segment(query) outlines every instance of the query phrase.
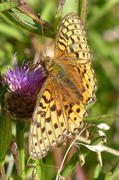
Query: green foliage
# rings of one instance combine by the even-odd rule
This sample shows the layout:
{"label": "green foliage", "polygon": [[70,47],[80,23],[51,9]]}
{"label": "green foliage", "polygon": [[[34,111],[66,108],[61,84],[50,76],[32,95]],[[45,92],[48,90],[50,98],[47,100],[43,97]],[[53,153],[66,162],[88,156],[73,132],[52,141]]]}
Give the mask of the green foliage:
{"label": "green foliage", "polygon": [[[29,173],[30,172],[34,170],[35,169],[37,173],[39,179],[41,180],[45,180],[44,171],[43,162],[42,164],[42,159],[38,160],[35,161],[30,158],[29,158],[27,162],[27,165],[26,166],[30,164],[31,164],[31,166],[30,168],[26,168],[25,175],[26,173],[26,178]],[[35,166],[32,167],[33,164]]]}
{"label": "green foliage", "polygon": [[3,166],[4,164],[6,153],[9,147],[11,140],[12,136],[11,131],[11,120],[9,116],[7,116],[1,117],[0,115],[0,166]]}
{"label": "green foliage", "polygon": [[94,180],[102,180],[100,179],[107,180],[114,180],[112,179],[117,180],[119,179],[119,163],[118,163],[109,171],[111,172],[108,172],[105,176],[104,172],[103,172],[101,167],[99,166],[101,165],[97,165],[95,169],[94,176]]}
{"label": "green foliage", "polygon": [[15,2],[6,2],[0,3],[0,12],[1,12],[12,9],[12,8],[16,8],[21,4],[17,1]]}

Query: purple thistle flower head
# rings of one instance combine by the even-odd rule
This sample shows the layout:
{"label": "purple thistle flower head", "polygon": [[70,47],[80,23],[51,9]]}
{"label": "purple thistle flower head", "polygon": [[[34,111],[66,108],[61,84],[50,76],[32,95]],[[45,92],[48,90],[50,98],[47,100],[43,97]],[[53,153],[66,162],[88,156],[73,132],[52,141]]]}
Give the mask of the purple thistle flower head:
{"label": "purple thistle flower head", "polygon": [[21,96],[26,96],[30,98],[31,98],[37,94],[41,88],[45,81],[45,77],[44,72],[42,67],[36,68],[32,68],[32,71],[30,68],[28,62],[25,66],[23,61],[21,69],[19,69],[16,59],[15,57],[15,64],[12,71],[8,66],[8,71],[4,77],[6,84],[7,82],[8,87],[8,91],[14,93],[19,94]]}
{"label": "purple thistle flower head", "polygon": [[16,59],[14,57],[15,63],[15,64],[12,71],[8,66],[8,71],[4,77],[4,81],[8,86],[8,92],[6,95],[6,106],[8,111],[13,117],[21,119],[26,119],[31,117],[33,112],[37,97],[36,96],[40,90],[46,79],[46,76],[44,72],[42,67],[39,67],[38,61],[31,69],[28,62],[25,66],[23,61],[21,69],[19,69]]}

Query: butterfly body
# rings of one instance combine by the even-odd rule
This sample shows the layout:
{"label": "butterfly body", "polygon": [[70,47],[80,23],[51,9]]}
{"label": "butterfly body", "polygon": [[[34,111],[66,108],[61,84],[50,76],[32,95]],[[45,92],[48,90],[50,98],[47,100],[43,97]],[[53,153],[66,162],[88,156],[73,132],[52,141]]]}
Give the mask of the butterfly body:
{"label": "butterfly body", "polygon": [[52,150],[66,139],[79,132],[80,128],[82,127],[83,121],[84,116],[88,113],[83,104],[88,104],[93,102],[96,98],[95,94],[97,89],[97,84],[94,71],[91,66],[91,61],[90,63],[91,54],[87,42],[86,33],[80,20],[78,16],[74,13],[70,13],[63,18],[60,25],[56,38],[55,47],[55,56],[52,60],[50,57],[41,58],[41,64],[44,68],[47,78],[42,88],[38,97],[36,105],[34,111],[30,129],[29,144],[29,150],[31,158],[36,160],[42,158],[46,155],[49,150]]}
{"label": "butterfly body", "polygon": [[47,76],[53,76],[53,74],[57,76],[58,78],[62,78],[62,80],[65,75],[65,72],[63,67],[59,64],[49,57],[42,57],[40,61],[42,66],[44,67],[45,72]]}

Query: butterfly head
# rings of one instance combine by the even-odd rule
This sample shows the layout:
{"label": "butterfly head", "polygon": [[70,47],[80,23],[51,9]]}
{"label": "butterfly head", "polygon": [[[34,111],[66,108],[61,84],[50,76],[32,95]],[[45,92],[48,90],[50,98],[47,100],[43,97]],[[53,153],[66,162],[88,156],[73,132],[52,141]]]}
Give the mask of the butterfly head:
{"label": "butterfly head", "polygon": [[43,57],[40,59],[40,63],[43,67],[45,71],[50,72],[52,70],[54,63],[51,58],[47,56],[48,57]]}

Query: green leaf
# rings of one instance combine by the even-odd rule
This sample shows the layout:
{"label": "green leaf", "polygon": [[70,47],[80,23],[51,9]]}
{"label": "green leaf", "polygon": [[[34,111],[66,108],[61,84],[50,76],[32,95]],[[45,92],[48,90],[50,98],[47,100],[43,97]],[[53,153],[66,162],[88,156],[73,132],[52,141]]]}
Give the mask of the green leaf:
{"label": "green leaf", "polygon": [[70,0],[65,0],[65,2],[60,11],[57,15],[56,13],[54,28],[54,31],[57,32],[57,27],[59,23],[60,19],[61,16],[62,18],[66,15],[72,12],[76,12],[74,13],[78,14],[79,2],[79,0],[72,0],[74,1]]}
{"label": "green leaf", "polygon": [[113,120],[111,121],[114,122],[119,118],[119,115],[113,114],[111,115],[103,115],[95,117],[87,117],[83,120],[87,123],[93,123],[91,124],[95,123],[93,124],[105,123],[103,122],[108,123],[109,120]]}
{"label": "green leaf", "polygon": [[0,3],[0,12],[1,12],[12,9],[13,8],[19,7],[20,5],[19,1],[16,1],[12,2],[8,2]]}
{"label": "green leaf", "polygon": [[44,173],[44,168],[42,164],[42,159],[39,160],[38,159],[36,163],[40,164],[38,166],[37,164],[36,170],[38,177],[40,180],[45,180]]}
{"label": "green leaf", "polygon": [[[22,28],[30,32],[32,32],[36,34],[42,35],[42,29],[40,24],[32,18],[27,15],[24,13],[19,9],[16,10],[15,8],[14,11],[10,10],[12,11],[8,11],[2,12],[2,15],[6,16],[4,17],[6,18],[10,21],[15,24],[21,28]],[[44,36],[52,38],[54,38],[54,34],[52,30],[47,28],[48,29],[44,28]]]}
{"label": "green leaf", "polygon": [[97,165],[95,169],[94,176],[94,180],[102,180],[100,179],[109,180],[118,180],[119,178],[119,163],[118,163],[114,166],[116,167],[111,168],[113,169],[105,175],[103,172],[101,167],[99,166],[101,165]]}
{"label": "green leaf", "polygon": [[116,167],[113,167],[111,171],[106,174],[108,175],[106,175],[104,180],[119,180],[119,162],[114,166]]}
{"label": "green leaf", "polygon": [[15,180],[11,177],[9,177],[8,180]]}
{"label": "green leaf", "polygon": [[68,14],[72,12],[73,12],[77,14],[78,14],[79,4],[79,0],[72,0],[74,1],[70,0],[66,0],[64,5],[63,8],[62,13],[62,17],[63,17]]}
{"label": "green leaf", "polygon": [[[27,175],[33,170],[34,166],[32,166],[32,164],[36,164],[37,160],[36,161],[31,159],[30,156],[26,164],[25,174],[27,178]],[[30,163],[31,166],[29,166]]]}
{"label": "green leaf", "polygon": [[56,16],[55,21],[55,23],[54,28],[56,33],[57,26],[59,22],[61,16],[63,18],[64,16],[68,14],[73,12],[77,14],[79,14],[79,16],[81,20],[82,24],[83,22],[84,28],[86,25],[87,9],[87,0],[80,0],[82,1],[76,0],[71,1],[73,0],[65,0],[65,2],[60,11]]}
{"label": "green leaf", "polygon": [[26,168],[27,166],[28,165],[30,164],[31,166],[27,168],[26,169],[25,171],[26,177],[32,170],[33,172],[33,170],[35,166],[36,170],[38,176],[40,180],[44,180],[45,179],[44,176],[44,168],[42,163],[42,159],[38,160],[32,160],[30,157],[27,162]]}
{"label": "green leaf", "polygon": [[103,172],[102,173],[102,169],[100,165],[98,164],[95,169],[94,174],[94,180],[98,180],[101,179],[99,180],[104,179],[105,176]]}
{"label": "green leaf", "polygon": [[5,116],[4,114],[4,117],[1,117],[0,115],[0,166],[3,166],[4,164],[5,156],[10,144],[12,136],[11,131],[11,120],[9,116],[7,115]]}

